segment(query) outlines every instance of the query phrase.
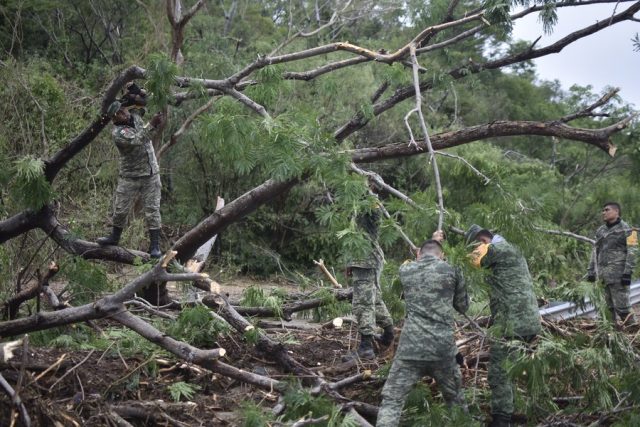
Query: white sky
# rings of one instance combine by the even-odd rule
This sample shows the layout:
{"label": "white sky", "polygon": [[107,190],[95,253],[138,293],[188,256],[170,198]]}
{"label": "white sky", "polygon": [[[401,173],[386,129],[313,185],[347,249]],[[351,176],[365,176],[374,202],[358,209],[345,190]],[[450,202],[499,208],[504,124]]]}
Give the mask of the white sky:
{"label": "white sky", "polygon": [[[619,94],[625,101],[635,104],[635,108],[640,108],[640,52],[636,52],[631,41],[635,34],[640,32],[640,23],[626,21],[614,25],[585,38],[579,40],[564,48],[561,52],[534,60],[539,78],[545,80],[559,80],[565,90],[575,83],[582,86],[592,85],[594,92],[600,94],[606,86],[621,87]],[[606,4],[558,8],[558,22],[550,36],[544,35],[537,13],[516,21],[513,31],[513,38],[533,41],[539,36],[543,35],[536,47],[546,46],[576,30],[612,16],[616,3]],[[619,3],[617,12],[625,10],[629,3]]]}

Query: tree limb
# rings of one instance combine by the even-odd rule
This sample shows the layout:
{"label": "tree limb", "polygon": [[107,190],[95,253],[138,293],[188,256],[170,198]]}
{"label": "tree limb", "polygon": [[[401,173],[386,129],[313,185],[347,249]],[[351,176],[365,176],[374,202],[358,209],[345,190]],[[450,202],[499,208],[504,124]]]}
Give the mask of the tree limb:
{"label": "tree limb", "polygon": [[[419,81],[418,64],[416,54],[416,45],[412,43],[410,46],[410,55],[412,64],[415,95],[415,110],[417,113],[422,131],[424,136],[424,141],[428,149],[429,154],[434,173],[436,191],[438,200],[438,218],[437,231],[443,230],[442,229],[444,218],[444,208],[442,187],[435,153],[429,135],[425,119],[422,110],[422,98]],[[418,145],[413,141],[416,146]]]}
{"label": "tree limb", "polygon": [[[439,133],[431,136],[431,141],[435,150],[440,150],[490,138],[499,137],[525,135],[554,136],[565,139],[584,142],[600,149],[613,156],[617,148],[610,141],[611,136],[628,126],[636,115],[631,115],[610,126],[599,129],[588,129],[572,127],[558,121],[537,122],[533,121],[496,121],[484,124],[468,127],[464,129]],[[364,163],[386,159],[410,156],[425,153],[426,145],[420,141],[417,146],[409,146],[404,142],[377,147],[368,147],[351,150],[352,161],[356,163]]]}
{"label": "tree limb", "polygon": [[534,230],[553,235],[558,235],[563,236],[570,237],[583,242],[593,245],[595,244],[595,240],[585,236],[580,235],[570,232],[560,230],[556,230],[544,229],[537,226],[533,226]]}

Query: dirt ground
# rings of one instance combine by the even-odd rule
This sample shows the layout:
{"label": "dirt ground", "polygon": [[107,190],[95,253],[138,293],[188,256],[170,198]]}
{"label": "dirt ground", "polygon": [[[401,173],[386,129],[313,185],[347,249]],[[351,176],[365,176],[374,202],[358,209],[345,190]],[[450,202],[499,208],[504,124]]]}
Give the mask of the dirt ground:
{"label": "dirt ground", "polygon": [[[82,351],[31,347],[25,357],[19,350],[10,362],[0,365],[0,372],[10,384],[16,385],[22,377],[22,386],[19,393],[35,426],[66,425],[110,425],[110,407],[126,405],[148,413],[150,418],[133,425],[178,425],[201,426],[234,426],[242,423],[237,411],[242,402],[251,401],[268,406],[277,403],[276,393],[268,393],[186,363],[159,359],[153,360],[158,369],[155,376],[149,371],[150,361],[139,358],[124,358],[112,352]],[[342,365],[341,356],[347,353],[356,336],[348,327],[344,330],[302,330],[296,329],[266,330],[271,337],[285,341],[294,358],[306,366],[318,370]],[[219,339],[218,343],[227,350],[225,362],[246,370],[279,379],[289,376],[265,355],[258,353],[236,336]],[[174,403],[167,387],[178,380],[201,387],[189,402]],[[382,358],[372,363],[349,367],[345,370],[327,374],[327,380],[339,379],[366,369],[375,370],[387,361]],[[11,406],[6,394],[0,394],[0,426],[10,425]],[[361,399],[378,405],[378,396]],[[26,369],[21,371],[23,361]],[[148,402],[144,406],[139,402]]]}
{"label": "dirt ground", "polygon": [[[19,349],[10,361],[3,363],[0,359],[0,374],[17,389],[34,426],[144,426],[151,425],[196,426],[236,426],[242,423],[240,409],[243,402],[255,402],[267,408],[276,404],[279,395],[264,391],[175,359],[161,359],[145,360],[142,356],[125,358],[112,348],[106,351],[41,348],[30,346],[26,355]],[[380,352],[377,359],[369,363],[345,364],[340,359],[355,347],[357,337],[353,323],[347,318],[342,329],[325,329],[304,319],[295,319],[289,322],[274,319],[262,321],[259,325],[271,338],[285,343],[292,357],[314,371],[319,372],[329,381],[335,381],[366,370],[375,371],[391,361],[393,348]],[[218,344],[227,351],[224,362],[248,371],[282,380],[289,378],[268,355],[259,353],[236,333],[218,339]],[[477,348],[478,342],[471,341],[460,346],[471,368],[463,370],[464,386],[487,390],[488,351]],[[375,378],[341,390],[346,397],[379,406],[382,382]],[[168,387],[177,382],[184,382],[200,387],[192,398],[174,402]],[[222,290],[237,301],[247,286],[256,285],[256,281],[242,278],[225,282]],[[0,393],[0,426],[11,426],[12,405],[5,393]],[[259,286],[268,289],[275,287],[286,288],[288,292],[299,292],[298,288],[289,283],[259,282]],[[113,407],[124,408],[136,417],[126,419],[130,424],[118,423]],[[96,322],[101,329],[111,326],[108,321],[103,320]],[[183,291],[174,287],[172,291],[176,297]],[[438,393],[434,384],[430,383],[433,393]],[[466,337],[458,336],[460,342]]]}

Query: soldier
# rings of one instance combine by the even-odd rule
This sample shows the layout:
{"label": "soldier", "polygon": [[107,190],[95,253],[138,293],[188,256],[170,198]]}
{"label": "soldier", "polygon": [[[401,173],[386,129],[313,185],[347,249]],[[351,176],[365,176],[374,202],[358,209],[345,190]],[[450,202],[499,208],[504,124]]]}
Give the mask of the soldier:
{"label": "soldier", "polygon": [[471,255],[473,265],[491,270],[487,280],[490,286],[490,308],[493,325],[493,333],[491,342],[488,378],[491,391],[491,404],[492,420],[490,426],[497,427],[510,426],[513,409],[513,385],[507,374],[505,363],[511,354],[509,341],[521,341],[529,344],[541,330],[540,317],[531,277],[526,261],[520,252],[502,237],[473,224],[464,236],[468,245],[474,242],[480,243]]}
{"label": "soldier", "polygon": [[638,245],[637,233],[627,223],[621,219],[621,209],[619,204],[615,202],[608,202],[603,206],[602,213],[604,224],[596,231],[595,243],[588,269],[588,281],[595,282],[597,277],[605,287],[605,298],[614,322],[616,321],[616,314],[627,325],[636,324],[636,320],[630,305],[630,291],[631,277],[635,264]]}
{"label": "soldier", "polygon": [[[393,321],[382,298],[380,284],[380,278],[384,261],[384,255],[377,241],[379,218],[380,214],[378,205],[369,212],[363,213],[357,217],[358,226],[363,230],[371,246],[365,257],[350,260],[347,266],[347,274],[350,278],[353,290],[352,309],[357,321],[360,338],[360,343],[356,353],[344,359],[349,359],[357,355],[360,359],[371,359],[375,357],[373,346],[374,339],[384,346],[389,346],[394,340]],[[376,324],[380,325],[383,329],[383,335],[374,335]]]}
{"label": "soldier", "polygon": [[469,304],[468,298],[462,274],[444,261],[442,247],[436,240],[428,240],[419,248],[417,261],[403,264],[399,271],[406,303],[406,318],[392,366],[382,392],[383,399],[378,415],[376,427],[397,427],[406,398],[414,384],[427,374],[435,379],[447,404],[464,406],[464,398],[461,388],[461,373],[456,361],[456,349],[453,326],[454,322],[453,309],[465,314]]}
{"label": "soldier", "polygon": [[[155,129],[162,121],[162,113],[157,113],[145,127],[140,116],[144,110],[142,106],[146,103],[144,95],[138,88],[133,85],[128,88],[128,92],[123,99],[129,100],[128,106],[122,105],[116,112],[112,120],[115,125],[112,132],[113,140],[120,154],[119,175],[115,198],[114,214],[112,220],[113,225],[111,234],[97,239],[97,243],[101,245],[115,245],[119,243],[122,231],[126,224],[127,216],[137,196],[141,194],[144,205],[144,212],[150,240],[149,255],[153,258],[159,258],[161,254],[159,247],[159,242],[161,223],[160,208],[161,186],[159,174],[159,169],[154,150],[148,131],[149,126]],[[137,94],[131,92],[132,87]]]}

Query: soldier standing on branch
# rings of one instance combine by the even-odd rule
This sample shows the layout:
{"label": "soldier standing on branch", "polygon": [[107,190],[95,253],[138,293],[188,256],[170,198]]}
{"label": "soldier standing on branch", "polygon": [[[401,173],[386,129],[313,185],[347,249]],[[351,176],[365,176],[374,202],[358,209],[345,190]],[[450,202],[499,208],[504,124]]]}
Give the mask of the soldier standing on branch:
{"label": "soldier standing on branch", "polygon": [[160,209],[161,187],[158,165],[149,133],[149,127],[155,129],[162,122],[162,113],[156,113],[148,124],[144,125],[141,117],[144,113],[144,107],[146,103],[146,93],[134,84],[130,84],[126,89],[126,93],[121,102],[117,101],[111,107],[117,110],[112,120],[115,125],[112,132],[112,137],[120,155],[118,184],[116,190],[111,234],[97,239],[97,243],[101,245],[119,245],[121,234],[127,222],[127,216],[137,196],[142,196],[144,207],[145,221],[148,229],[150,242],[149,255],[153,258],[159,258],[161,254],[159,246],[161,223]]}
{"label": "soldier standing on branch", "polygon": [[511,426],[511,418],[514,410],[513,385],[507,373],[505,364],[512,353],[511,348],[519,341],[529,344],[541,330],[540,317],[531,277],[526,260],[518,250],[501,236],[492,234],[490,231],[473,224],[465,234],[466,244],[476,243],[477,247],[471,255],[472,261],[475,266],[489,269],[490,274],[487,280],[490,286],[490,307],[492,323],[492,333],[488,379],[491,391],[491,406],[492,420],[489,426],[496,427]]}
{"label": "soldier standing on branch", "polygon": [[616,320],[616,315],[627,325],[637,324],[630,303],[630,291],[631,277],[635,265],[638,245],[637,233],[627,223],[621,219],[621,206],[616,202],[609,202],[604,204],[602,211],[602,217],[604,224],[596,232],[595,243],[588,269],[588,281],[595,282],[597,278],[605,287],[605,297],[614,323]]}
{"label": "soldier standing on branch", "polygon": [[392,366],[382,392],[383,399],[378,415],[376,427],[394,427],[398,425],[402,408],[411,389],[425,374],[435,379],[448,406],[458,405],[464,408],[461,373],[456,361],[457,350],[454,338],[454,309],[461,313],[465,313],[469,304],[468,297],[462,274],[443,260],[444,255],[440,243],[435,240],[428,240],[419,248],[417,261],[406,263],[400,267],[399,274],[403,287],[406,304],[406,318]]}
{"label": "soldier standing on branch", "polygon": [[[356,356],[362,359],[371,359],[375,357],[373,346],[374,339],[384,346],[389,346],[394,340],[393,321],[383,300],[380,285],[380,278],[384,261],[384,255],[377,241],[380,216],[380,210],[377,199],[370,211],[362,213],[357,217],[358,227],[364,232],[370,246],[366,254],[361,258],[350,260],[347,265],[347,276],[350,277],[353,290],[352,305],[352,310],[358,324],[358,329],[360,337],[360,343],[356,353],[346,357],[346,360]],[[380,325],[383,329],[383,335],[374,335],[376,324]]]}

